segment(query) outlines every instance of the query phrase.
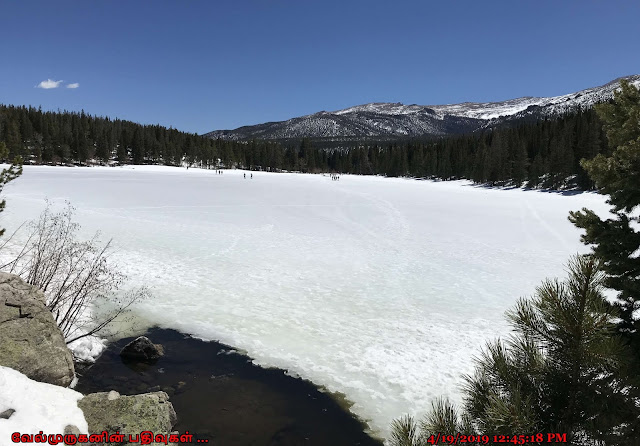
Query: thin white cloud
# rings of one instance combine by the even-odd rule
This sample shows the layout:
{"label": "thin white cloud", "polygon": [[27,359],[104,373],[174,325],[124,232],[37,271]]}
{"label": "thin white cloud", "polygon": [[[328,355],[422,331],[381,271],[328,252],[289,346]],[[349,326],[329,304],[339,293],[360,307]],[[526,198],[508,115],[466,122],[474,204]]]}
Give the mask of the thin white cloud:
{"label": "thin white cloud", "polygon": [[58,88],[63,81],[62,80],[56,81],[55,81],[51,79],[47,79],[47,80],[40,82],[37,86],[37,88],[47,89],[51,89]]}
{"label": "thin white cloud", "polygon": [[73,89],[79,88],[79,83],[71,83],[67,85],[66,88]]}

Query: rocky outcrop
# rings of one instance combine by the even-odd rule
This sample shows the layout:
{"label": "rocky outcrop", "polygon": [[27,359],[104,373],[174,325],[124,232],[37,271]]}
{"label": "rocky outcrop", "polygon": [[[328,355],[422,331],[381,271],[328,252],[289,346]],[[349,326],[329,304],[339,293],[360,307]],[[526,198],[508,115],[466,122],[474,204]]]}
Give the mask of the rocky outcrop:
{"label": "rocky outcrop", "polygon": [[0,272],[0,365],[12,368],[37,381],[68,387],[74,378],[74,365],[71,351],[67,348],[64,338],[51,313],[45,305],[45,298],[42,291],[26,283],[19,276]]}
{"label": "rocky outcrop", "polygon": [[164,355],[162,346],[158,344],[153,344],[150,339],[144,336],[140,336],[122,348],[120,355],[124,358],[139,361],[153,361]]}
{"label": "rocky outcrop", "polygon": [[[72,381],[75,375],[72,355],[51,313],[45,304],[45,297],[42,291],[28,284],[17,276],[0,272],[0,365],[16,371],[35,381],[67,387]],[[90,394],[80,399],[77,405],[83,413],[90,433],[107,432],[125,434],[128,441],[130,433],[136,439],[143,432],[151,432],[169,437],[177,420],[176,414],[167,394],[163,391],[122,397],[115,391]],[[140,337],[123,349],[123,356],[139,361],[155,360],[163,354],[162,346],[154,344],[146,337]],[[0,412],[0,420],[10,422],[18,407],[8,408]],[[63,434],[81,434],[77,426],[67,424]],[[141,435],[137,442],[130,443],[137,444],[143,441]],[[69,388],[59,390],[72,392]]]}
{"label": "rocky outcrop", "polygon": [[135,436],[144,431],[150,431],[155,434],[169,435],[177,420],[176,414],[167,394],[162,391],[129,396],[121,395],[116,391],[89,394],[77,402],[83,412],[89,428],[89,432],[99,432],[106,431],[114,433],[118,430],[128,440],[130,435]]}

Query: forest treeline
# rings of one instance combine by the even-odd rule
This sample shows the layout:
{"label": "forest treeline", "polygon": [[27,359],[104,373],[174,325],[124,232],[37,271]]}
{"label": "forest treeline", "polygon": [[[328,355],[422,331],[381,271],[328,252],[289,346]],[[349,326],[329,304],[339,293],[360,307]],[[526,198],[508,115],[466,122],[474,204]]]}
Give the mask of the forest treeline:
{"label": "forest treeline", "polygon": [[515,123],[507,127],[490,129],[472,134],[436,139],[351,143],[341,148],[326,148],[321,141],[303,140],[283,142],[253,140],[240,142],[212,139],[157,125],[142,125],[127,121],[67,111],[45,111],[32,107],[0,105],[0,141],[6,144],[10,157],[20,156],[29,164],[75,164],[98,163],[187,165],[206,168],[216,168],[221,166],[251,169],[349,173],[448,179],[466,178],[478,183],[526,185],[530,187],[557,188],[569,187],[592,188],[593,184],[578,162],[583,158],[589,159],[600,153],[606,153],[607,145],[600,120],[593,110],[580,111],[553,119]]}

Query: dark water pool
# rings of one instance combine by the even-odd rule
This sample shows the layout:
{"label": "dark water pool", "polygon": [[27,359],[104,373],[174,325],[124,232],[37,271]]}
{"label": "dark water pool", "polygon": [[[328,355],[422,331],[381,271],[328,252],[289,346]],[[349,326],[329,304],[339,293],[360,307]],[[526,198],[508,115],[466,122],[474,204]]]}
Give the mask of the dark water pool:
{"label": "dark water pool", "polygon": [[232,348],[216,342],[203,342],[172,330],[153,328],[146,334],[152,341],[164,345],[165,356],[153,363],[125,362],[119,356],[120,349],[134,338],[126,338],[111,344],[95,364],[87,368],[79,368],[80,381],[75,389],[83,393],[114,390],[124,395],[159,390],[168,392],[178,416],[178,422],[174,429],[182,433],[187,430],[197,438],[209,440],[208,445],[225,446],[289,446],[300,445],[335,446],[346,445],[381,446],[382,442],[372,438],[364,432],[365,426],[337,402],[336,398],[322,392],[310,382],[288,376],[281,369],[265,369],[252,364],[249,358],[241,354],[229,353]]}

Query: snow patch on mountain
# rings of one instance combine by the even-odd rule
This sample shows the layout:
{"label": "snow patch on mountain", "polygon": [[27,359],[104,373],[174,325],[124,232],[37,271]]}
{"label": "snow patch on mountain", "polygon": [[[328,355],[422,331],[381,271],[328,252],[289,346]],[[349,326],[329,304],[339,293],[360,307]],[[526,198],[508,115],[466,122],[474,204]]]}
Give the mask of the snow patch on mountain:
{"label": "snow patch on mountain", "polygon": [[[590,108],[595,104],[610,100],[619,85],[620,78],[601,86],[559,96],[542,98],[538,97],[525,97],[498,102],[482,103],[467,103],[442,105],[407,105],[400,103],[383,103],[377,102],[355,106],[331,112],[324,111],[283,121],[242,127],[234,130],[223,130],[211,132],[205,135],[214,138],[238,140],[255,138],[268,139],[285,139],[306,137],[339,139],[344,138],[426,136],[444,136],[472,132],[479,129],[497,125],[506,120],[512,120],[528,116],[539,117],[549,117],[558,116],[574,110]],[[634,85],[640,87],[640,75],[625,77]]]}
{"label": "snow patch on mountain", "polygon": [[428,112],[434,114],[433,110],[429,110],[427,107],[413,104],[414,105],[405,105],[401,103],[371,103],[357,106],[333,112],[333,114],[340,115],[345,115],[351,113],[358,113],[365,112],[392,115],[404,115]]}
{"label": "snow patch on mountain", "polygon": [[[557,115],[577,108],[586,109],[598,103],[604,102],[613,98],[613,93],[619,86],[620,79],[617,79],[603,86],[591,88],[574,93],[559,96],[543,98],[535,97],[525,97],[501,102],[485,103],[469,103],[428,106],[440,113],[479,119],[490,120],[502,117],[515,115],[524,111],[533,106],[545,108],[548,115]],[[640,74],[626,78],[635,86],[640,86]]]}

